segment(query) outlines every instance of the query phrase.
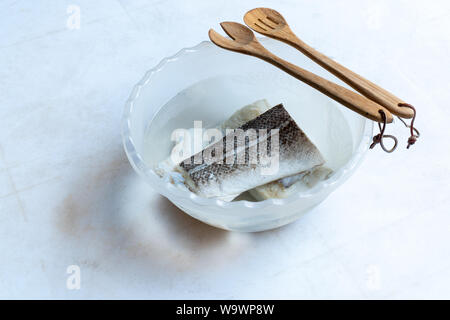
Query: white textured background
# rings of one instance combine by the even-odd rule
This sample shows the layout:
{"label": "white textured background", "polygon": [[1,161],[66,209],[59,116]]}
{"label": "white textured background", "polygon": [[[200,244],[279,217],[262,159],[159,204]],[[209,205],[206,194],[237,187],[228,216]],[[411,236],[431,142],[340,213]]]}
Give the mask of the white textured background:
{"label": "white textured background", "polygon": [[[450,298],[450,150],[449,146],[450,86],[450,3],[446,0],[413,1],[407,0],[252,1],[38,0],[0,0],[0,298]],[[390,156],[378,149],[370,152],[356,174],[317,208],[297,222],[277,230],[256,234],[229,233],[202,224],[184,214],[149,188],[132,170],[122,150],[120,134],[120,120],[124,104],[134,84],[163,57],[207,39],[207,30],[224,20],[240,21],[247,10],[263,4],[281,11],[299,36],[315,47],[417,106],[419,113],[417,124],[423,136],[409,152],[404,149],[408,133],[400,125],[388,127],[400,137],[400,149]],[[66,268],[73,263],[81,267],[81,290],[66,289]],[[80,29],[70,30],[67,26],[69,4],[81,8]]]}

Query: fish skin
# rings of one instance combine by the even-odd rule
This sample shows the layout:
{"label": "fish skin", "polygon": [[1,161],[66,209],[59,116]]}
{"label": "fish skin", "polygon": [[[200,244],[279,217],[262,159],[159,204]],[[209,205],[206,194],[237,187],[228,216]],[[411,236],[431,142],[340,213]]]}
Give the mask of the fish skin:
{"label": "fish skin", "polygon": [[[248,145],[240,152],[245,152],[246,164],[227,164],[220,161],[207,161],[212,150],[223,144],[223,154],[225,154],[227,136],[221,141],[209,146],[196,156],[207,160],[200,164],[194,164],[195,155],[180,163],[177,169],[182,173],[189,189],[199,195],[208,198],[233,198],[243,192],[279,179],[284,178],[323,164],[325,160],[319,151],[298,126],[285,109],[281,103],[243,125],[239,128],[245,131],[249,129],[265,129],[269,131],[273,129],[279,129],[279,167],[276,173],[269,175],[261,174],[262,163],[252,164],[247,160],[252,156],[260,157],[254,154],[254,149],[250,149]],[[264,138],[268,140],[267,147],[269,149],[271,137],[257,137],[260,144]],[[242,155],[238,151],[237,156]]]}

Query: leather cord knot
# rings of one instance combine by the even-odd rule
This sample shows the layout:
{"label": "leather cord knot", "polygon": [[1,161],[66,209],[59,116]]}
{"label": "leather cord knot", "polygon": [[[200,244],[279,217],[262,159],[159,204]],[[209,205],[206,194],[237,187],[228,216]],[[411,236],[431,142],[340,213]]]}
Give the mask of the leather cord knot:
{"label": "leather cord knot", "polygon": [[[397,147],[398,143],[398,141],[396,137],[391,135],[386,135],[384,134],[386,126],[386,115],[384,111],[383,110],[379,110],[379,112],[381,116],[383,121],[383,126],[382,124],[378,122],[379,130],[380,128],[380,133],[374,136],[373,138],[373,142],[370,147],[370,149],[372,149],[378,144],[380,144],[381,148],[386,152],[388,153],[392,153]],[[391,149],[387,149],[384,144],[383,139],[385,138],[390,138],[394,141],[394,145]]]}
{"label": "leather cord knot", "polygon": [[416,116],[416,110],[412,105],[405,103],[399,103],[398,106],[401,107],[406,107],[412,109],[414,113],[412,120],[410,125],[407,124],[403,119],[399,117],[399,121],[400,119],[407,128],[410,128],[410,137],[408,138],[408,142],[407,149],[409,149],[411,145],[414,145],[417,141],[417,140],[420,136],[420,132],[415,128],[414,127],[414,123]]}
{"label": "leather cord knot", "polygon": [[373,149],[374,148],[376,144],[380,143],[382,138],[381,134],[378,134],[373,137],[373,142],[370,147],[370,149]]}
{"label": "leather cord knot", "polygon": [[413,146],[417,140],[417,137],[415,136],[411,136],[410,138],[409,136],[407,148],[408,150],[412,144]]}

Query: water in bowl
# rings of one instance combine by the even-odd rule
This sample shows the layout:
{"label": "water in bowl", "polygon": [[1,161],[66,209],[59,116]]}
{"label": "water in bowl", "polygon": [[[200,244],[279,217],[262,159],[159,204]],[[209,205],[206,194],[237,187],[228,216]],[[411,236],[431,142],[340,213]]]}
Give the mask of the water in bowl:
{"label": "water in bowl", "polygon": [[342,112],[343,107],[321,94],[308,87],[298,85],[298,81],[291,82],[285,81],[271,84],[270,89],[261,85],[261,78],[235,75],[237,76],[222,76],[203,80],[187,88],[176,95],[161,108],[150,122],[145,134],[143,155],[144,159],[151,167],[169,156],[174,144],[171,140],[171,135],[174,130],[181,128],[192,128],[195,121],[202,121],[203,128],[210,128],[218,126],[240,108],[257,100],[266,99],[274,106],[281,102],[299,126],[315,144],[321,152],[331,169],[336,170],[345,164],[351,157],[354,145],[349,125]]}

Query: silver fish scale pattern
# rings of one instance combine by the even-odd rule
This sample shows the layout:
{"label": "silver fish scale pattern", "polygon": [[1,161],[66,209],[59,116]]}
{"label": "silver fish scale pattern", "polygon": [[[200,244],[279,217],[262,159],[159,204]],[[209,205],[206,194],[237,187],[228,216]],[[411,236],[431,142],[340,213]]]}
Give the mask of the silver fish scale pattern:
{"label": "silver fish scale pattern", "polygon": [[[218,183],[222,180],[246,171],[252,170],[256,170],[260,163],[260,152],[259,147],[262,145],[267,145],[267,155],[271,150],[271,144],[272,136],[270,130],[277,129],[279,134],[278,138],[279,142],[279,160],[295,157],[299,152],[304,157],[314,157],[318,151],[305,134],[298,126],[285,109],[282,104],[279,104],[254,119],[249,121],[236,130],[235,132],[227,135],[221,141],[209,146],[202,151],[180,163],[179,166],[184,169],[197,188],[207,187],[208,184],[214,183]],[[245,152],[244,159],[245,163],[225,163],[226,147],[226,142],[230,143],[230,139],[234,145],[232,149],[234,161]],[[258,146],[258,148],[250,148],[247,133],[250,129],[256,130]],[[245,144],[245,148],[238,150],[236,141],[229,138],[233,134],[239,136],[244,134]],[[218,155],[219,159],[211,160],[211,155],[215,156],[214,151],[219,149],[221,143],[223,147],[222,155]],[[266,129],[268,134],[260,137],[259,129]],[[252,157],[256,157],[258,163],[252,163],[248,160]],[[201,159],[201,163],[195,163],[195,159]],[[266,143],[260,144],[263,138]]]}

